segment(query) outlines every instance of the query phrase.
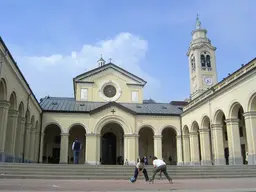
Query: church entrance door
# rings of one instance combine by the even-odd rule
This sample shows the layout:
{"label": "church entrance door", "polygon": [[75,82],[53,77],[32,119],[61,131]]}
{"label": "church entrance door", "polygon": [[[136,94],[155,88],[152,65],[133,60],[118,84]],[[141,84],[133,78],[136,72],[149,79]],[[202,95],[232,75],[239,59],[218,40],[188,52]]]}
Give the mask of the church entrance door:
{"label": "church entrance door", "polygon": [[116,164],[116,137],[113,133],[109,132],[107,133],[105,133],[102,138],[102,164],[104,164],[111,165]]}

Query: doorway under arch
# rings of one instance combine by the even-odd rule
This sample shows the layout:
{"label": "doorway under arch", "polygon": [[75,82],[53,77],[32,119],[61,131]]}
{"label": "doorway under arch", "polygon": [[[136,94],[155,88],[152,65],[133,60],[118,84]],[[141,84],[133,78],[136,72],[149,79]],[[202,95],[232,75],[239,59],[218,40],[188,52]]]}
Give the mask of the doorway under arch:
{"label": "doorway under arch", "polygon": [[176,165],[177,163],[177,155],[176,134],[176,130],[174,128],[170,127],[167,127],[163,129],[162,134],[162,155],[164,159],[167,164]]}
{"label": "doorway under arch", "polygon": [[100,160],[101,164],[106,165],[114,165],[119,164],[119,165],[123,164],[124,160],[124,133],[123,129],[119,124],[115,123],[109,123],[102,128],[101,133],[101,145]]}
{"label": "doorway under arch", "polygon": [[58,164],[60,160],[60,152],[61,134],[61,128],[58,126],[54,124],[51,124],[47,126],[44,131],[44,140],[43,145],[44,143],[43,150],[43,163],[56,164]]}

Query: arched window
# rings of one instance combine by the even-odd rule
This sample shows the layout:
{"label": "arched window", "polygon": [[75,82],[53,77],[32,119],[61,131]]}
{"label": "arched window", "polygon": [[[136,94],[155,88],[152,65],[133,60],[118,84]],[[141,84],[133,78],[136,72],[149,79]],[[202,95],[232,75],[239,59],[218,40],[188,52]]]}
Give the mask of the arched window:
{"label": "arched window", "polygon": [[195,58],[193,54],[191,57],[191,66],[192,74],[194,72],[196,68],[195,63]]}
{"label": "arched window", "polygon": [[210,71],[212,70],[211,63],[211,57],[209,53],[207,52],[202,52],[201,55],[201,64],[202,70],[206,71],[206,70]]}

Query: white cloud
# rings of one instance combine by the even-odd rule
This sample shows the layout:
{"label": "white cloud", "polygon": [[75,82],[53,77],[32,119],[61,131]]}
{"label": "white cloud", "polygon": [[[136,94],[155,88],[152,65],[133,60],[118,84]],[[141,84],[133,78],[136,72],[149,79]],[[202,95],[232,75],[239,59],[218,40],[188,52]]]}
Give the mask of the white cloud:
{"label": "white cloud", "polygon": [[145,89],[145,98],[152,96],[153,98],[160,88],[160,81],[143,70],[140,64],[144,58],[148,48],[148,44],[147,41],[129,33],[120,33],[115,38],[101,41],[93,45],[86,44],[79,50],[72,50],[68,55],[58,54],[53,54],[49,56],[28,56],[20,55],[16,57],[19,64],[27,80],[38,98],[48,95],[53,96],[73,96],[73,77],[97,67],[97,61],[102,53],[106,61],[111,57],[113,63],[144,79],[148,82]]}

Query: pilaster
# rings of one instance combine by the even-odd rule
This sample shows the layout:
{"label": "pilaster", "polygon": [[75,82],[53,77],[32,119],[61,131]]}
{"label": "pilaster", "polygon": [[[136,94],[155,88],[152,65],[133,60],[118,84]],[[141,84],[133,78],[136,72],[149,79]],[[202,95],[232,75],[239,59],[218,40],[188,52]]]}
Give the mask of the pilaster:
{"label": "pilaster", "polygon": [[4,153],[6,137],[7,124],[8,118],[8,110],[10,106],[9,102],[1,100],[0,103],[0,162],[4,162],[5,160],[5,153]]}
{"label": "pilaster", "polygon": [[154,135],[154,156],[155,156],[160,159],[164,158],[162,156],[162,135]]}
{"label": "pilaster", "polygon": [[9,110],[8,115],[7,132],[6,138],[7,138],[5,146],[5,153],[9,153],[8,158],[6,158],[6,161],[9,162],[13,162],[15,159],[15,148],[16,134],[17,130],[18,116],[19,112],[15,110]]}
{"label": "pilaster", "polygon": [[43,152],[44,148],[44,139],[45,133],[43,132],[41,132],[40,148],[40,153],[39,162],[42,163],[43,163],[43,156],[44,150]]}
{"label": "pilaster", "polygon": [[183,165],[182,152],[182,137],[183,136],[179,135],[177,137],[176,135],[176,140],[177,146],[176,144],[177,148],[177,165]]}
{"label": "pilaster", "polygon": [[62,133],[61,135],[61,139],[60,154],[60,164],[67,164],[68,162],[68,153],[69,137],[69,133]]}
{"label": "pilaster", "polygon": [[35,133],[35,145],[34,154],[34,158],[37,163],[38,160],[38,153],[39,147],[40,133],[41,132],[37,131]]}
{"label": "pilaster", "polygon": [[199,149],[199,142],[198,133],[196,132],[190,132],[190,142],[191,158],[191,165],[200,165],[199,152],[200,152]]}
{"label": "pilaster", "polygon": [[210,140],[209,129],[199,129],[200,138],[201,152],[201,157],[202,157],[201,161],[201,165],[212,165],[211,155]]}
{"label": "pilaster", "polygon": [[[100,138],[101,138],[100,134],[93,133],[89,133],[87,134],[86,135],[86,144],[85,148],[86,148],[85,156],[85,160],[88,164],[95,165],[100,164],[100,148],[101,150],[100,142]],[[95,147],[92,147],[93,146]]]}
{"label": "pilaster", "polygon": [[126,162],[126,158],[130,166],[131,165],[135,165],[136,163],[138,147],[136,144],[136,140],[138,140],[138,135],[136,134],[125,134],[124,137],[124,162]]}
{"label": "pilaster", "polygon": [[184,157],[184,165],[190,165],[191,159],[190,144],[190,140],[189,135],[183,135],[183,149],[184,155],[183,153]]}
{"label": "pilaster", "polygon": [[20,163],[22,162],[23,148],[24,142],[23,144],[24,140],[24,134],[25,122],[25,118],[21,117],[18,120],[19,124],[18,125],[17,139],[15,143],[15,153],[16,161]]}
{"label": "pilaster", "polygon": [[33,163],[35,161],[34,157],[35,153],[34,154],[35,146],[35,128],[31,128],[30,131],[30,145],[29,160],[31,160]]}
{"label": "pilaster", "polygon": [[248,165],[255,165],[256,163],[256,139],[255,141],[256,135],[256,111],[252,111],[244,113],[244,116],[246,128],[246,133],[248,148]]}
{"label": "pilaster", "polygon": [[225,165],[226,163],[226,161],[224,155],[224,151],[223,134],[223,125],[221,124],[212,124],[213,141],[214,155],[214,159],[215,165]]}
{"label": "pilaster", "polygon": [[30,146],[30,138],[31,140],[30,135],[30,130],[32,125],[30,123],[26,123],[25,126],[25,145],[24,154],[24,158],[25,162],[28,162],[30,160],[29,157],[31,147]]}
{"label": "pilaster", "polygon": [[228,139],[229,155],[229,164],[232,165],[239,165],[243,164],[243,162],[241,154],[240,136],[239,133],[239,120],[237,119],[228,119],[224,122],[226,122],[227,128]]}

